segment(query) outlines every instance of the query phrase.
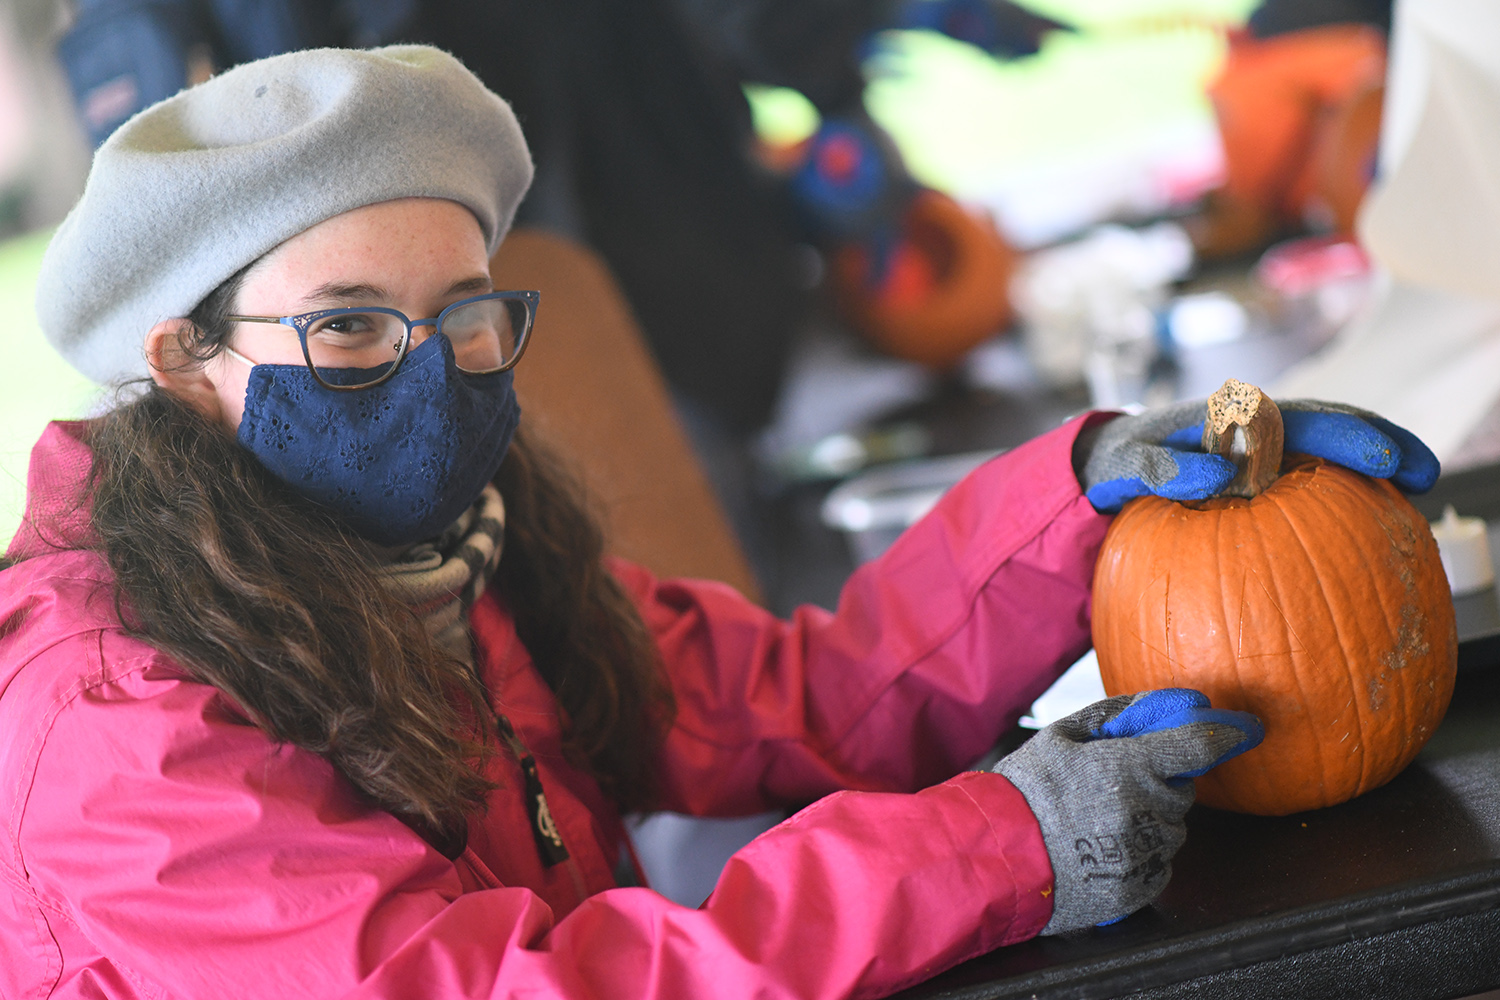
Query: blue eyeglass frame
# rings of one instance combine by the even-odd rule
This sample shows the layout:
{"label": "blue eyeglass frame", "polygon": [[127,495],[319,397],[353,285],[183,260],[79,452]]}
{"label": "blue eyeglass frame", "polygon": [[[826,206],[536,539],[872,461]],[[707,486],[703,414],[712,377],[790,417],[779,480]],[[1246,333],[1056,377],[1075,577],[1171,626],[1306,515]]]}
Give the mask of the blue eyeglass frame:
{"label": "blue eyeglass frame", "polygon": [[[398,310],[385,307],[343,307],[281,317],[238,315],[229,315],[224,318],[231,322],[273,323],[292,327],[297,333],[306,365],[319,386],[336,391],[358,391],[380,385],[394,375],[409,351],[412,331],[417,326],[432,325],[436,335],[441,333],[443,320],[453,311],[476,302],[491,300],[519,301],[525,306],[525,320],[516,338],[515,354],[503,364],[495,368],[469,373],[479,375],[500,373],[508,370],[518,363],[528,345],[541,294],[536,290],[503,290],[458,300],[443,309],[436,317],[413,320]],[[378,379],[358,385],[339,385],[327,382],[319,374],[311,359],[307,343],[307,331],[313,323],[331,316],[364,314],[381,313],[398,318],[404,324],[404,331],[395,362]]]}

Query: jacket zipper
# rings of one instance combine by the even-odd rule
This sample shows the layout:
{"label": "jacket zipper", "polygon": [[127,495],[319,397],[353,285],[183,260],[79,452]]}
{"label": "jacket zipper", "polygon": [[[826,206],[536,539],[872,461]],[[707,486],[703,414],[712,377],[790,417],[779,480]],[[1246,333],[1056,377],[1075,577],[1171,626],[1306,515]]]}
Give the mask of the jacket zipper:
{"label": "jacket zipper", "polygon": [[570,855],[562,839],[547,801],[534,756],[519,738],[512,724],[505,715],[496,710],[494,714],[498,730],[519,763],[524,779],[524,796],[534,838],[544,867],[552,867],[570,859]]}

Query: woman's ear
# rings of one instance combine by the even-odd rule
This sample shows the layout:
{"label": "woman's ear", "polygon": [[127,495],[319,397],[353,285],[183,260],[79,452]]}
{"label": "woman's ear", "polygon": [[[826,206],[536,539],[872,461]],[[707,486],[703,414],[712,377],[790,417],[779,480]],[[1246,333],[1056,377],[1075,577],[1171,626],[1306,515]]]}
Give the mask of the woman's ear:
{"label": "woman's ear", "polygon": [[210,377],[206,363],[194,357],[188,348],[193,339],[194,327],[188,319],[169,319],[155,324],[147,333],[144,342],[144,350],[152,380],[160,387],[177,398],[191,405],[212,421],[222,420],[222,406],[215,382]]}

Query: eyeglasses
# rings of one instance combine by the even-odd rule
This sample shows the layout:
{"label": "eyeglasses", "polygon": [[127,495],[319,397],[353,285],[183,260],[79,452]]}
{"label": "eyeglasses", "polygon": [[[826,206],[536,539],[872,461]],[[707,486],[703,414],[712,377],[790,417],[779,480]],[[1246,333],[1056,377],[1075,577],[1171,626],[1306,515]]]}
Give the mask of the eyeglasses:
{"label": "eyeglasses", "polygon": [[472,374],[488,374],[506,371],[518,362],[528,342],[540,295],[536,290],[494,292],[461,300],[446,307],[437,317],[413,320],[397,310],[380,307],[338,308],[282,317],[231,315],[225,318],[234,322],[274,323],[292,327],[297,333],[307,365],[320,385],[336,391],[358,390],[380,384],[393,376],[410,348],[412,329],[428,325],[451,342],[459,369]]}

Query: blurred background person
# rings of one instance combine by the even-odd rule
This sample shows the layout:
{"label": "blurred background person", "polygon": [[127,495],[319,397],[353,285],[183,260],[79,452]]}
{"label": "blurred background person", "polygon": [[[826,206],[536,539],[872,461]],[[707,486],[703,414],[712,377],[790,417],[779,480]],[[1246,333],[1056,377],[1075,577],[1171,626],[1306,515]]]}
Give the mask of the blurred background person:
{"label": "blurred background person", "polygon": [[1374,173],[1386,68],[1386,42],[1393,0],[1267,0],[1253,11],[1244,29],[1231,33],[1225,66],[1209,89],[1224,146],[1226,182],[1209,197],[1204,213],[1188,224],[1197,253],[1209,257],[1226,257],[1261,250],[1274,240],[1312,228],[1351,237],[1356,213]]}
{"label": "blurred background person", "polygon": [[[74,89],[80,115],[96,146],[133,112],[218,69],[296,48],[420,40],[448,49],[514,104],[536,156],[539,178],[519,220],[583,240],[603,255],[631,301],[670,383],[693,412],[732,436],[756,430],[769,418],[792,341],[812,303],[806,243],[869,240],[882,260],[917,186],[907,175],[893,146],[863,111],[861,58],[874,32],[891,27],[935,28],[1004,56],[1033,54],[1043,34],[1060,24],[1000,0],[909,0],[881,3],[846,0],[509,0],[83,0],[58,49]],[[754,156],[755,136],[742,82],[749,80],[796,88],[857,144],[815,182],[804,181],[790,190]]]}

